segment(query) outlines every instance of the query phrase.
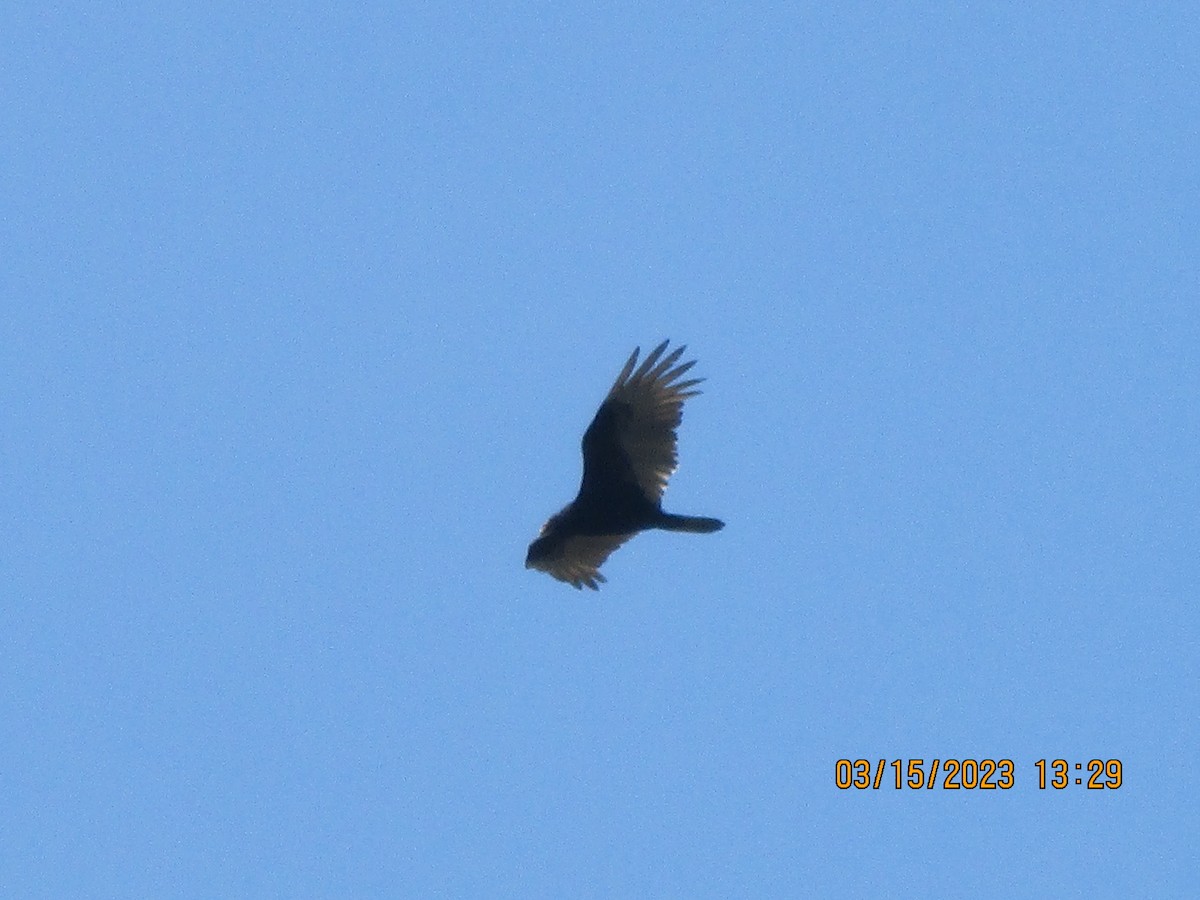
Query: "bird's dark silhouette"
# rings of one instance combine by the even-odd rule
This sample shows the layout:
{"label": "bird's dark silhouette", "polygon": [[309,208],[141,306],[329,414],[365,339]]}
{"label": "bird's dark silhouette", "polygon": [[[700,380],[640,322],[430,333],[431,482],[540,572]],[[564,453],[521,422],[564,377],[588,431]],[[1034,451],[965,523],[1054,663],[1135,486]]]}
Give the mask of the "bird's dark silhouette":
{"label": "bird's dark silhouette", "polygon": [[676,515],[663,511],[660,499],[677,464],[676,429],[681,423],[683,401],[701,392],[693,389],[704,379],[679,380],[694,366],[694,361],[675,365],[685,349],[682,345],[664,357],[669,341],[662,342],[637,366],[639,348],[628,359],[583,437],[583,477],[576,500],[548,520],[528,549],[526,567],[541,570],[580,589],[585,585],[595,591],[605,578],[598,570],[612,552],[638,532],[653,528],[706,534],[723,528],[719,519]]}

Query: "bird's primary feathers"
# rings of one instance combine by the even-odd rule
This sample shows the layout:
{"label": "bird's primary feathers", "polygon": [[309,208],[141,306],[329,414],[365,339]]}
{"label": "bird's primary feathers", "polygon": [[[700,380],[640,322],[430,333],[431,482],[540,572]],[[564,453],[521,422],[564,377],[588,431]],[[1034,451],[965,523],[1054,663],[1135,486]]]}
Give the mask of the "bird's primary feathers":
{"label": "bird's primary feathers", "polygon": [[704,379],[679,380],[693,367],[694,361],[676,365],[685,348],[681,346],[664,356],[669,341],[662,342],[638,365],[638,348],[629,358],[585,433],[582,444],[584,466],[580,491],[573,502],[548,520],[527,551],[526,567],[541,570],[580,589],[585,585],[594,590],[607,579],[597,571],[611,553],[639,531],[652,528],[702,533],[720,530],[724,522],[711,518],[672,515],[661,509],[661,497],[677,465],[676,428],[681,424],[683,401],[700,393],[693,388]]}

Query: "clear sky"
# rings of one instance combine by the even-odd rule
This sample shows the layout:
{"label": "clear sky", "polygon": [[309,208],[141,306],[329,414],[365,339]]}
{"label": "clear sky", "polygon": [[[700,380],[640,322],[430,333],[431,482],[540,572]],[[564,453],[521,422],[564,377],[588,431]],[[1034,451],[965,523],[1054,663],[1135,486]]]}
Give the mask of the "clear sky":
{"label": "clear sky", "polygon": [[[0,425],[0,894],[7,898],[1196,896],[1200,788],[1200,487],[1200,22],[1194,4],[762,4],[750,3],[50,4],[15,1],[0,12]],[[522,566],[527,542],[578,487],[580,436],[629,352],[667,338],[688,344],[705,392],[687,405],[668,509],[725,519],[718,535],[643,534],[610,558],[602,591],[582,593]],[[839,790],[836,761],[855,760],[1012,759],[1011,790],[894,789]],[[1036,760],[1121,760],[1119,789],[1038,789]]]}

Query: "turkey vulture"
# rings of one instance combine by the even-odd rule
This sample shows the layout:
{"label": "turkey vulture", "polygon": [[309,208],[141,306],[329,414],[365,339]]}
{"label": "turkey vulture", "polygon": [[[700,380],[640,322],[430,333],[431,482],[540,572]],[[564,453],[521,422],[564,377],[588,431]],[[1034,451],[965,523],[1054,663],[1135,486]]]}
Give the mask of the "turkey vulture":
{"label": "turkey vulture", "polygon": [[525,567],[538,569],[581,590],[584,584],[595,591],[606,578],[597,571],[611,553],[638,532],[653,528],[706,534],[723,528],[719,519],[674,515],[661,510],[661,497],[677,464],[675,429],[681,424],[683,401],[701,392],[692,389],[704,379],[678,380],[694,365],[694,361],[675,365],[685,349],[683,345],[664,357],[669,341],[664,341],[636,368],[640,348],[634,350],[582,438],[583,476],[576,500],[548,520],[528,549]]}

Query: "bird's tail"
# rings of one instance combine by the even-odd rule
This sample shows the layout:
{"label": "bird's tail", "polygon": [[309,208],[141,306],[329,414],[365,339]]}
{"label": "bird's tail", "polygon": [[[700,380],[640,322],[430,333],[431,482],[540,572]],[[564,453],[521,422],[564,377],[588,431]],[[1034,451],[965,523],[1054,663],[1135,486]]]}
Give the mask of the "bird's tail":
{"label": "bird's tail", "polygon": [[676,515],[663,512],[655,526],[664,530],[698,533],[709,533],[717,531],[724,527],[724,523],[720,520],[714,518]]}

